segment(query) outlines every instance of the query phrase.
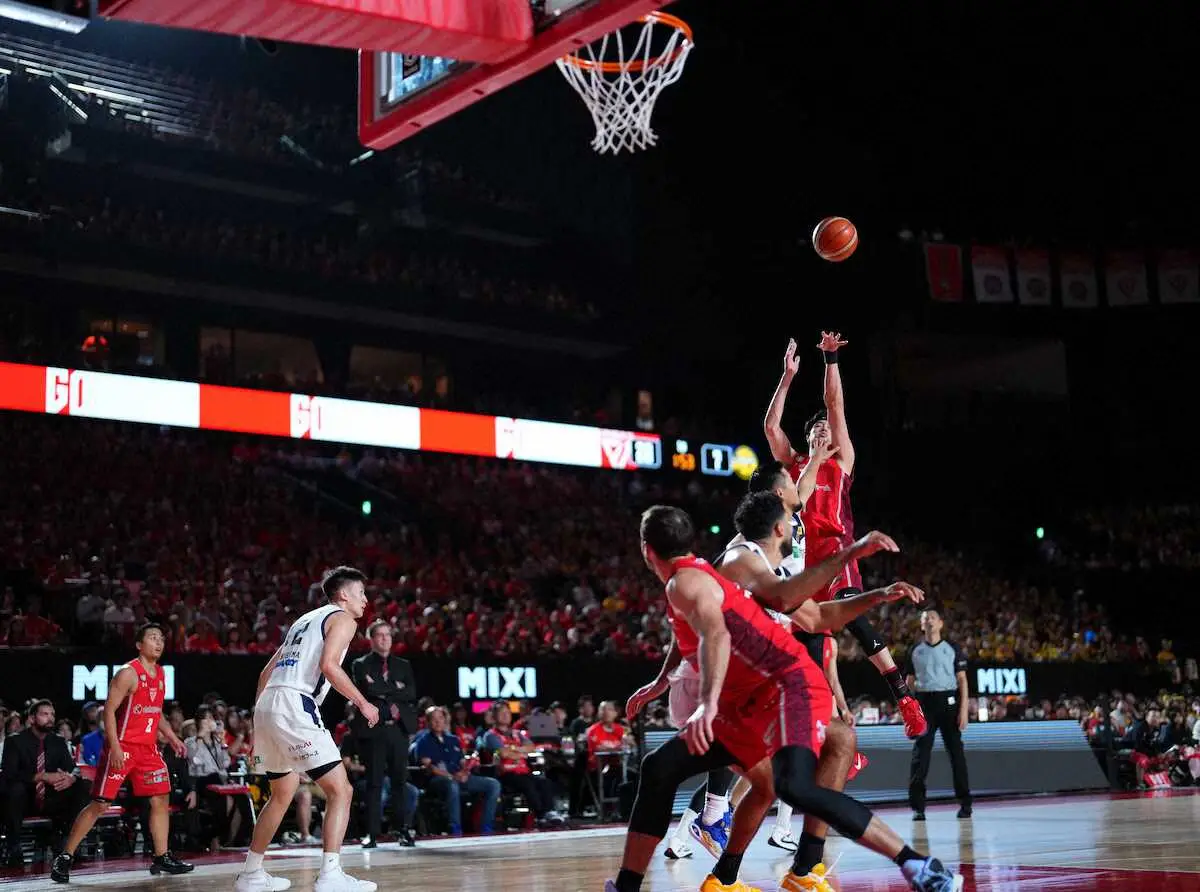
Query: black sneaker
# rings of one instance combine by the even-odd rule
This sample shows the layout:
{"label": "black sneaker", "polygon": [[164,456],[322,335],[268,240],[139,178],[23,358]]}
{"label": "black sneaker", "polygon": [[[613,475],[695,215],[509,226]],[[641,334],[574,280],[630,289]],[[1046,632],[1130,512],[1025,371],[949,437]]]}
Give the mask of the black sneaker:
{"label": "black sneaker", "polygon": [[400,828],[397,833],[397,844],[401,847],[415,847],[415,841],[409,829],[407,828]]}
{"label": "black sneaker", "polygon": [[916,811],[913,815],[913,822],[922,822],[926,820],[925,811]]}
{"label": "black sneaker", "polygon": [[70,876],[70,871],[74,861],[73,856],[67,852],[62,852],[55,857],[52,863],[50,874],[50,878],[55,882],[64,884],[69,882]]}
{"label": "black sneaker", "polygon": [[957,819],[966,819],[971,818],[973,813],[972,806],[968,804],[963,804],[957,814]]}
{"label": "black sneaker", "polygon": [[162,873],[175,875],[187,873],[194,870],[194,865],[178,859],[172,852],[169,851],[163,855],[154,857],[151,864],[150,871],[153,876]]}
{"label": "black sneaker", "polygon": [[370,835],[367,835],[362,838],[360,845],[362,849],[373,849],[378,847],[378,843],[375,837]]}

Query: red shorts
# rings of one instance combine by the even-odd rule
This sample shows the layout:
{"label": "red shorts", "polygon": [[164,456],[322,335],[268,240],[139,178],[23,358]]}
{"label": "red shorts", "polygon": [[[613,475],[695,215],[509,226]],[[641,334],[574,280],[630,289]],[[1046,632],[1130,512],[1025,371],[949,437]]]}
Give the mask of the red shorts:
{"label": "red shorts", "polygon": [[714,738],[730,752],[741,767],[748,770],[765,758],[769,758],[786,746],[804,746],[819,756],[833,709],[833,696],[823,675],[811,673],[799,668],[779,678],[768,682],[749,696],[738,697],[735,703],[722,703],[714,724]]}
{"label": "red shorts", "polygon": [[125,754],[124,766],[119,772],[109,769],[110,754],[107,745],[103,748],[97,766],[97,771],[92,789],[92,798],[108,801],[114,800],[127,778],[131,781],[133,795],[139,797],[169,794],[172,788],[169,773],[161,754],[154,744],[124,744],[122,748]]}
{"label": "red shorts", "polygon": [[[805,567],[812,567],[836,554],[840,550],[852,544],[852,540],[843,540],[836,537],[818,538],[807,538],[805,549]],[[817,594],[813,599],[819,602],[832,601],[840,591],[850,588],[862,590],[862,581],[857,561],[850,561],[829,584],[827,591]]]}

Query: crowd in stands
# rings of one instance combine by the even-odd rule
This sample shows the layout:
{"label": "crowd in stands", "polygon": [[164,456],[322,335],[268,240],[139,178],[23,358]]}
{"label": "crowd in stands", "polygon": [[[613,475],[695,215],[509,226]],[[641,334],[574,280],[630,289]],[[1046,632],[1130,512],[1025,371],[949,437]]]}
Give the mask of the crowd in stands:
{"label": "crowd in stands", "polygon": [[[134,626],[150,618],[168,626],[170,649],[201,652],[270,653],[293,618],[320,598],[315,584],[324,568],[346,561],[362,567],[369,576],[367,621],[381,616],[393,622],[396,654],[526,656],[579,653],[657,661],[671,639],[657,584],[641,564],[635,519],[643,506],[663,499],[687,504],[701,517],[728,517],[740,490],[695,478],[682,490],[675,477],[612,474],[476,459],[368,450],[358,452],[265,439],[245,439],[71,419],[7,416],[0,435],[6,474],[0,477],[0,561],[6,584],[0,603],[0,647],[128,641]],[[1102,607],[1009,582],[968,558],[904,536],[904,551],[894,559],[863,564],[870,582],[907,577],[944,609],[952,636],[974,660],[1156,662],[1168,669],[1179,663],[1168,640],[1156,650],[1143,639],[1111,630]],[[402,520],[367,518],[314,497],[302,483],[320,487],[370,487],[379,500],[403,507]],[[900,661],[919,637],[917,612],[894,607],[881,610],[875,619]],[[699,548],[706,554],[718,552],[731,530],[704,533]],[[855,642],[843,635],[842,659],[862,659]]]}
{"label": "crowd in stands", "polygon": [[[637,753],[630,729],[620,716],[621,704],[582,695],[573,719],[562,702],[539,708],[524,700],[514,713],[508,701],[498,701],[477,717],[461,703],[442,707],[423,697],[418,730],[411,740],[409,781],[403,792],[384,787],[385,814],[401,815],[404,828],[415,828],[418,836],[519,829],[527,825],[525,816],[541,827],[561,827],[567,819],[603,818],[600,791],[611,797]],[[254,765],[254,711],[226,702],[218,692],[211,692],[196,706],[168,702],[162,710],[174,733],[184,742],[185,755],[176,757],[160,733],[159,744],[172,778],[173,833],[191,851],[246,846],[253,825],[252,806],[266,796],[265,786]],[[84,790],[95,774],[105,741],[104,703],[85,702],[77,717],[57,714],[49,700],[34,700],[10,708],[0,701],[0,801],[5,803],[7,854],[1,866],[20,867],[19,817],[40,806],[25,800],[14,738],[31,730],[40,712],[48,711],[49,729],[64,740],[72,762],[70,784]],[[349,835],[364,836],[365,773],[354,708],[347,703],[345,720],[335,726],[334,737],[356,793]],[[320,810],[316,787],[305,779],[296,795],[295,808],[277,842],[316,845]],[[386,806],[392,796],[404,797],[401,811],[392,813]],[[62,830],[75,815],[55,813],[52,817]],[[468,796],[481,804],[476,817],[463,806]],[[127,807],[134,803],[123,794],[115,804]],[[450,772],[446,777],[430,771],[435,765]],[[530,724],[537,716],[550,717],[550,722]],[[116,843],[126,846],[130,833]]]}

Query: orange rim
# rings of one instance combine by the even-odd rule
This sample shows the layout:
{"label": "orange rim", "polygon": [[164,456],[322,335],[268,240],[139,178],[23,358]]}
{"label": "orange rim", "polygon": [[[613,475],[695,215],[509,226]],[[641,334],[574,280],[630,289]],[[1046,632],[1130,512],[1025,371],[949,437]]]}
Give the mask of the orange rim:
{"label": "orange rim", "polygon": [[[638,59],[627,62],[594,61],[582,58],[576,53],[567,54],[562,60],[576,67],[586,70],[617,74],[625,72],[638,72],[666,61],[672,61],[684,52],[685,46],[681,45],[671,53],[660,55],[648,60]],[[686,45],[693,41],[693,32],[688,24],[676,16],[662,12],[653,12],[640,18],[639,22],[646,23],[654,21],[674,28],[683,34],[683,40]]]}

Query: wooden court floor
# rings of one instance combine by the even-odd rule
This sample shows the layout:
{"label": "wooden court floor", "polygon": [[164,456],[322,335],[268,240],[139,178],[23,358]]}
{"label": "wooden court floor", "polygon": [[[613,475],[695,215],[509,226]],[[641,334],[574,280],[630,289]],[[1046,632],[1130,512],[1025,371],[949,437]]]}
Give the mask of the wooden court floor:
{"label": "wooden court floor", "polygon": [[[1116,892],[1200,892],[1200,795],[1184,791],[1132,796],[1092,796],[977,803],[973,819],[958,821],[953,806],[931,807],[925,824],[914,824],[905,810],[883,810],[881,815],[916,847],[961,867],[968,891],[1033,890]],[[433,840],[406,851],[387,844],[368,852],[349,845],[342,858],[349,873],[378,882],[380,891],[425,890],[429,892],[517,890],[532,892],[602,892],[605,878],[616,875],[624,829],[615,827],[483,839]],[[74,887],[118,888],[132,892],[231,892],[242,857],[231,853],[199,859],[195,873],[181,877],[151,878],[143,861],[112,861],[78,867],[71,880]],[[900,892],[905,888],[895,867],[843,840],[830,840],[827,861],[841,855],[833,885],[846,892]],[[657,855],[644,887],[649,892],[697,890],[713,861],[701,851],[687,861],[669,862]],[[742,878],[767,892],[774,889],[789,863],[787,856],[767,844],[765,827],[743,861]],[[268,857],[267,869],[292,880],[294,890],[311,890],[319,861],[317,849],[274,849]],[[45,875],[28,868],[22,873],[0,874],[0,892],[56,889]]]}

